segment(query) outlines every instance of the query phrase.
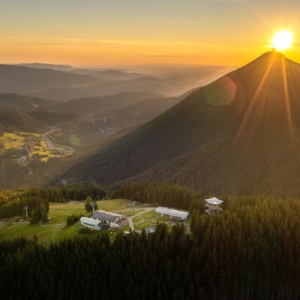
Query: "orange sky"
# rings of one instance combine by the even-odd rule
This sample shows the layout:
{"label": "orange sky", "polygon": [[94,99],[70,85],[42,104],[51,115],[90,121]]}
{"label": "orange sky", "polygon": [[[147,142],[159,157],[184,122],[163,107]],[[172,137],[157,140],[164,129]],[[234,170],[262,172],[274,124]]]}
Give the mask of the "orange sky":
{"label": "orange sky", "polygon": [[300,1],[284,0],[263,0],[259,1],[249,0],[154,0],[150,1],[140,0],[66,0],[62,1],[54,0],[13,0],[1,5],[0,18],[0,63],[42,62],[60,64],[70,64],[74,66],[116,66],[147,64],[195,64],[240,66],[271,49],[271,39],[275,32],[282,29],[290,29],[295,37],[291,48],[285,51],[286,56],[296,61],[300,61],[299,53],[298,30],[300,26]]}

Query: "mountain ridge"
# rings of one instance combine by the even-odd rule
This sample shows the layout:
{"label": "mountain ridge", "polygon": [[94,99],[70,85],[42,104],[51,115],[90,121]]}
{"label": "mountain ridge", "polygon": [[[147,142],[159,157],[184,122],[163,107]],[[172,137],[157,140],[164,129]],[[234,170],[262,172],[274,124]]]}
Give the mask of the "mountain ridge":
{"label": "mountain ridge", "polygon": [[[268,52],[245,66],[229,73],[216,81],[196,91],[169,110],[128,136],[116,142],[109,148],[105,149],[75,169],[80,180],[95,180],[102,183],[110,184],[130,178],[136,178],[148,170],[162,163],[193,152],[213,140],[217,142],[225,138],[231,138],[233,143],[237,143],[238,148],[243,150],[241,137],[245,135],[249,136],[249,147],[254,147],[250,137],[256,132],[261,133],[272,131],[285,131],[297,141],[300,127],[300,121],[297,115],[300,111],[299,95],[296,82],[300,75],[300,65],[287,59],[280,53]],[[214,192],[210,186],[208,190],[203,182],[203,190]],[[226,174],[223,169],[221,178],[226,178]],[[155,178],[147,175],[147,181]],[[189,183],[180,182],[186,185]],[[201,185],[196,187],[201,189]],[[226,189],[222,190],[226,194]],[[276,144],[280,145],[280,141]],[[88,174],[85,170],[89,170]]]}

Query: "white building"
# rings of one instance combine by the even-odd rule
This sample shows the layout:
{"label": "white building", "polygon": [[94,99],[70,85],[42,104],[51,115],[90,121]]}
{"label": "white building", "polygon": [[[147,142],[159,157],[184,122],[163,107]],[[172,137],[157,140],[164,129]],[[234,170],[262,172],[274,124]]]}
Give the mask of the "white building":
{"label": "white building", "polygon": [[172,219],[186,220],[189,214],[188,212],[182,211],[177,210],[163,207],[157,207],[154,211],[161,214],[161,216],[169,216],[171,220]]}
{"label": "white building", "polygon": [[205,208],[206,207],[208,208],[204,211],[209,215],[214,216],[223,210],[219,205],[223,203],[223,201],[218,199],[215,197],[205,200],[206,202]]}
{"label": "white building", "polygon": [[101,230],[101,228],[99,220],[95,220],[90,218],[85,217],[81,217],[80,220],[81,224],[84,226],[94,230]]}

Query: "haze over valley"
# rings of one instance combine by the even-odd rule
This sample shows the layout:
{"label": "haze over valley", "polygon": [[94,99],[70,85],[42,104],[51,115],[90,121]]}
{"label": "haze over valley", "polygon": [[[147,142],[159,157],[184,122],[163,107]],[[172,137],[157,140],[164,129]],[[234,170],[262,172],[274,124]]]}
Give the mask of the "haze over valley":
{"label": "haze over valley", "polygon": [[300,300],[300,61],[299,53],[300,2],[289,0],[236,1],[228,0],[125,0],[67,0],[61,1],[14,0],[1,3],[0,53],[0,299],[59,300],[72,299],[133,300]]}
{"label": "haze over valley", "polygon": [[[15,188],[25,186],[42,186],[65,180],[62,176],[76,165],[112,142],[117,137],[127,134],[143,124],[149,121],[178,103],[194,90],[186,90],[191,87],[197,90],[199,82],[210,80],[227,69],[223,67],[194,67],[189,78],[186,74],[181,78],[169,78],[170,74],[165,74],[167,81],[146,74],[132,73],[116,70],[107,70],[101,71],[86,69],[75,69],[70,66],[66,66],[43,64],[22,64],[21,66],[1,65],[0,70],[2,94],[0,94],[1,120],[1,152],[2,175],[1,188]],[[186,91],[182,95],[170,96],[164,96],[179,91]],[[67,94],[76,98],[67,101]],[[44,94],[48,97],[41,98]],[[86,95],[98,95],[91,97]]]}

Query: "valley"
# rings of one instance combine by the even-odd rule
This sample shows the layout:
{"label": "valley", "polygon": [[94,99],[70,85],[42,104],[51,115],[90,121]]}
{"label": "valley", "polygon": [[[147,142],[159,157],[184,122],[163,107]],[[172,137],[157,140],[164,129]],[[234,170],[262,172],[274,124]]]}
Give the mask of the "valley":
{"label": "valley", "polygon": [[[10,93],[0,94],[0,222],[0,246],[5,250],[1,257],[11,257],[1,263],[9,271],[11,258],[20,270],[29,252],[32,258],[37,253],[49,254],[61,247],[54,257],[64,260],[75,249],[67,268],[71,270],[73,260],[82,261],[83,253],[89,252],[88,258],[83,258],[88,265],[97,264],[100,258],[106,257],[100,269],[110,261],[110,267],[100,279],[105,280],[116,260],[121,259],[125,268],[130,269],[134,263],[128,263],[128,257],[134,256],[139,262],[140,275],[135,278],[141,285],[149,279],[143,277],[155,264],[159,271],[164,260],[166,272],[160,280],[170,277],[170,292],[164,292],[164,298],[178,286],[185,294],[200,295],[199,299],[217,299],[213,294],[226,295],[224,299],[250,299],[271,298],[289,293],[299,297],[297,281],[282,275],[287,268],[296,279],[298,275],[298,254],[299,242],[295,237],[299,235],[299,203],[300,193],[298,171],[300,167],[300,123],[297,117],[300,111],[299,92],[293,78],[300,77],[300,66],[274,51],[265,54],[243,67],[229,73],[206,86],[192,89],[179,96],[164,96],[160,89],[149,91],[129,91],[103,96],[82,97],[81,86],[55,86],[52,100]],[[76,71],[65,66],[57,66],[83,76],[106,76],[105,80],[122,80],[128,76],[129,85],[162,84],[159,80],[135,73]],[[93,208],[122,216],[122,222],[128,222],[121,228],[96,231],[91,218]],[[154,211],[158,207],[179,209],[191,215],[187,220],[178,220]],[[205,213],[206,200],[214,195],[221,199],[222,206],[215,216]],[[173,287],[175,275],[182,261],[183,278]],[[65,95],[73,93],[72,89],[77,89],[79,98],[66,101]],[[46,276],[58,267],[50,257]],[[230,287],[231,278],[241,277],[234,292]],[[38,269],[47,264],[41,257],[36,262]],[[2,284],[2,291],[13,294],[13,290]],[[62,74],[61,81],[75,79]],[[49,81],[44,94],[52,92]],[[4,249],[19,249],[15,255]],[[118,276],[114,281],[122,286]],[[88,90],[94,85],[85,83]],[[81,278],[71,274],[69,278]],[[138,299],[144,293],[136,293]],[[155,261],[160,255],[162,262]]]}
{"label": "valley", "polygon": [[130,0],[86,0],[1,1],[0,19],[0,300],[300,300],[300,29],[300,0],[162,0],[152,1]]}
{"label": "valley", "polygon": [[[110,95],[78,98],[63,102],[35,97],[29,95],[25,96],[12,93],[0,93],[0,104],[1,108],[0,115],[0,163],[2,172],[0,172],[0,188],[13,188],[25,186],[41,186],[61,181],[65,182],[64,174],[74,167],[80,162],[98,152],[101,147],[106,147],[118,137],[128,134],[166,110],[175,105],[188,95],[191,91],[177,97],[166,97],[154,91],[146,91],[139,92],[133,91],[123,92]],[[7,66],[2,66],[3,70],[12,71],[11,76],[21,70],[27,81],[41,79],[45,75],[49,86],[51,76],[58,75],[59,70],[44,69],[40,70],[38,65],[33,69],[28,66],[20,68]],[[111,73],[104,71],[105,76],[131,76],[130,73],[116,71]],[[74,80],[65,74],[59,74],[61,80]],[[144,75],[134,74],[135,79],[145,77]]]}

